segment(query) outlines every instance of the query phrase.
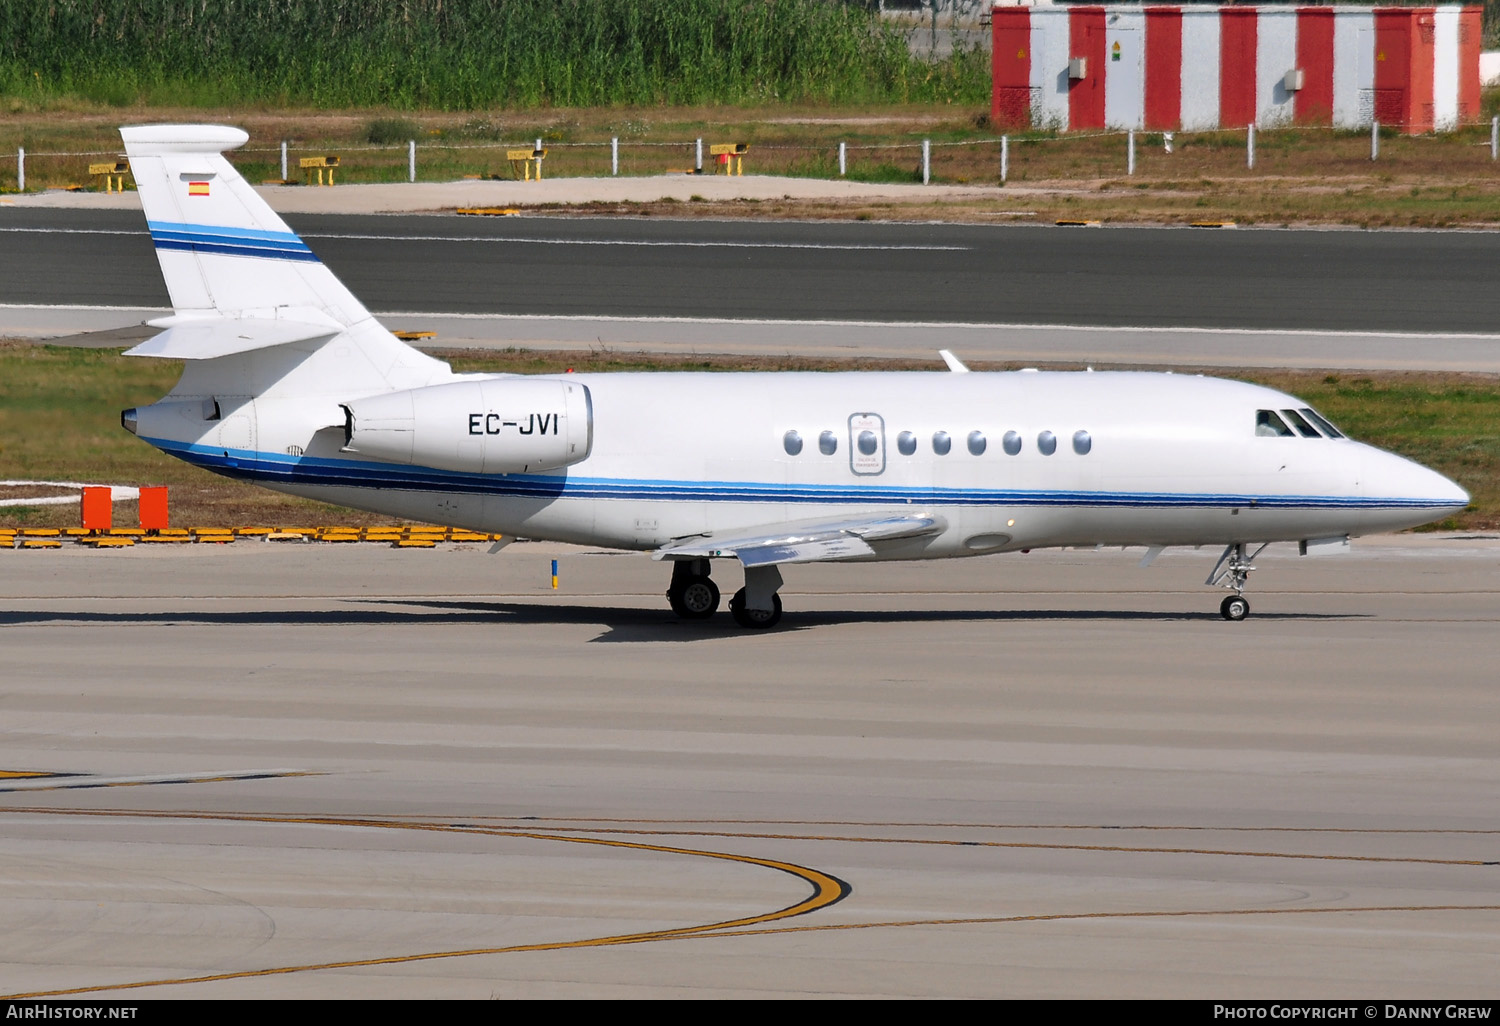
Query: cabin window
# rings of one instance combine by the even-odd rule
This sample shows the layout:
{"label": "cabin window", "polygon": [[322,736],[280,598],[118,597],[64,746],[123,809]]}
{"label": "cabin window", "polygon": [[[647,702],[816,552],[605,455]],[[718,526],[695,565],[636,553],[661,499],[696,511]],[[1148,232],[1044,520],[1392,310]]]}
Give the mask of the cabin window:
{"label": "cabin window", "polygon": [[947,455],[951,449],[951,439],[947,432],[939,431],[933,435],[932,441],[932,445],[934,453],[940,456]]}
{"label": "cabin window", "polygon": [[968,451],[975,456],[980,456],[985,452],[987,445],[987,441],[985,435],[980,430],[976,430],[969,433],[967,440]]}
{"label": "cabin window", "polygon": [[898,437],[897,442],[899,452],[903,455],[910,456],[915,453],[917,445],[917,440],[915,435],[909,431],[902,431]]}
{"label": "cabin window", "polygon": [[1315,428],[1294,410],[1283,410],[1282,414],[1296,429],[1302,436],[1316,438],[1321,437]]}
{"label": "cabin window", "polygon": [[1073,448],[1076,454],[1081,455],[1087,455],[1091,450],[1092,442],[1090,433],[1085,430],[1079,430],[1074,433],[1072,441]]}
{"label": "cabin window", "polygon": [[830,430],[825,430],[820,434],[819,441],[819,447],[821,454],[829,456],[833,455],[837,452],[838,440],[836,434]]}
{"label": "cabin window", "polygon": [[1344,438],[1344,433],[1329,423],[1327,418],[1317,411],[1304,406],[1302,410],[1302,415],[1317,425],[1319,430],[1330,438]]}
{"label": "cabin window", "polygon": [[788,455],[795,456],[799,455],[803,447],[803,441],[798,431],[794,430],[790,430],[785,433],[783,440],[783,445],[785,450]]}
{"label": "cabin window", "polygon": [[872,431],[864,430],[859,433],[856,442],[857,448],[860,453],[867,456],[874,455],[878,447],[878,440],[876,434]]}
{"label": "cabin window", "polygon": [[1056,436],[1050,431],[1044,431],[1039,434],[1037,441],[1037,445],[1040,452],[1044,455],[1050,456],[1055,452],[1057,443]]}
{"label": "cabin window", "polygon": [[1002,446],[1005,453],[1012,456],[1018,455],[1021,451],[1022,447],[1022,439],[1018,432],[1012,430],[1005,433],[1002,442]]}
{"label": "cabin window", "polygon": [[1256,416],[1256,423],[1255,434],[1260,437],[1294,437],[1293,432],[1285,423],[1276,412],[1269,410],[1258,410]]}

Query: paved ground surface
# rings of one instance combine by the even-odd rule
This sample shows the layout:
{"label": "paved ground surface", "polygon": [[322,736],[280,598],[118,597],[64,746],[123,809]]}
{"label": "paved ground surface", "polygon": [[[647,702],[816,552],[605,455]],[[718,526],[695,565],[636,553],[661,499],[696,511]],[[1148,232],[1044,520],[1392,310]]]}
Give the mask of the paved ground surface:
{"label": "paved ground surface", "polygon": [[[292,226],[371,309],[455,314],[796,319],[1211,328],[1242,330],[1476,332],[1496,336],[1497,312],[1487,270],[1500,252],[1500,232],[1224,230],[1153,228],[1068,229],[1034,226],[532,217],[495,219],[448,216],[303,215],[291,219]],[[167,300],[143,218],[136,211],[0,210],[0,303],[160,306]]]}
{"label": "paved ground surface", "polygon": [[[328,188],[257,186],[257,191],[280,213],[388,213],[422,211],[450,211],[455,208],[550,204],[649,202],[670,198],[687,203],[696,195],[708,200],[755,199],[881,199],[924,201],[992,196],[1001,202],[1006,195],[1025,195],[1038,191],[1021,187],[996,187],[876,183],[754,175],[729,176],[676,174],[649,177],[557,178],[534,182],[468,180],[448,183],[349,184]],[[99,210],[141,210],[138,192],[108,194],[52,191],[5,197],[0,207]]]}
{"label": "paved ground surface", "polygon": [[[722,996],[765,995],[1278,997],[1493,997],[1500,936],[1494,813],[1500,774],[1493,661],[1500,608],[1500,549],[1494,539],[1406,537],[1363,541],[1345,558],[1262,557],[1248,622],[1218,621],[1216,592],[1198,586],[1214,554],[1172,551],[1143,571],[1133,551],[1034,553],[952,563],[788,568],[784,630],[746,636],[725,616],[690,626],[665,611],[663,569],[645,558],[536,544],[423,552],[250,543],[160,551],[0,551],[0,644],[4,651],[3,769],[88,775],[0,781],[0,994],[215,977],[130,991],[127,996]],[[549,589],[550,559],[560,559],[561,590]]]}
{"label": "paved ground surface", "polygon": [[[1500,236],[1494,233],[1042,228],[1011,226],[561,218],[477,219],[454,216],[299,214],[290,218],[325,260],[393,329],[436,330],[438,346],[599,347],[685,352],[913,356],[948,347],[972,359],[1220,366],[1273,366],[1500,371],[1500,336],[1488,274]],[[0,336],[44,338],[130,327],[163,313],[168,300],[138,211],[0,207]],[[327,189],[286,192],[304,197],[344,195]],[[112,345],[131,341],[129,333],[90,340]]]}

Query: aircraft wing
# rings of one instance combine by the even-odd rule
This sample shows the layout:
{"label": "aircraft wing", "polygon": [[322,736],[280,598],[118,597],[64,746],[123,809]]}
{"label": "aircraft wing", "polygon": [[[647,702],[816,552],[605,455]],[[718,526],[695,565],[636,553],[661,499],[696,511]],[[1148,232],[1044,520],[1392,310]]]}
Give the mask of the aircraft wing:
{"label": "aircraft wing", "polygon": [[736,557],[747,567],[787,563],[841,560],[871,555],[875,552],[870,542],[925,536],[940,533],[947,525],[944,519],[934,514],[906,514],[877,512],[790,523],[783,523],[694,536],[674,541],[653,553],[653,559]]}

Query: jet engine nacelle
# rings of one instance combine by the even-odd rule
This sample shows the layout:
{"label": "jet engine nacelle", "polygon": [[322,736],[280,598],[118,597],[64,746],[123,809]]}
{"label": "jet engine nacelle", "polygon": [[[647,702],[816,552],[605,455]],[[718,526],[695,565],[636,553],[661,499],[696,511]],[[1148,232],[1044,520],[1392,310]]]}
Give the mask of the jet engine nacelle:
{"label": "jet engine nacelle", "polygon": [[580,462],[590,454],[594,436],[590,392],[582,383],[559,380],[508,377],[455,382],[372,396],[342,404],[346,414],[346,450],[380,460],[462,472],[493,474],[548,471]]}

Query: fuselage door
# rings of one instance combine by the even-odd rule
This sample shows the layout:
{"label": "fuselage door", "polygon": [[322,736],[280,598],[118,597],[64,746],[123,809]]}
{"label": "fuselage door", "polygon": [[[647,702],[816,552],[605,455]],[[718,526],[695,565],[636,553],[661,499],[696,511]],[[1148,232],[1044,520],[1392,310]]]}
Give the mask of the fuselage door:
{"label": "fuselage door", "polygon": [[876,413],[856,413],[849,417],[849,444],[851,470],[855,475],[870,476],[882,474],[885,468],[885,436],[883,418]]}

